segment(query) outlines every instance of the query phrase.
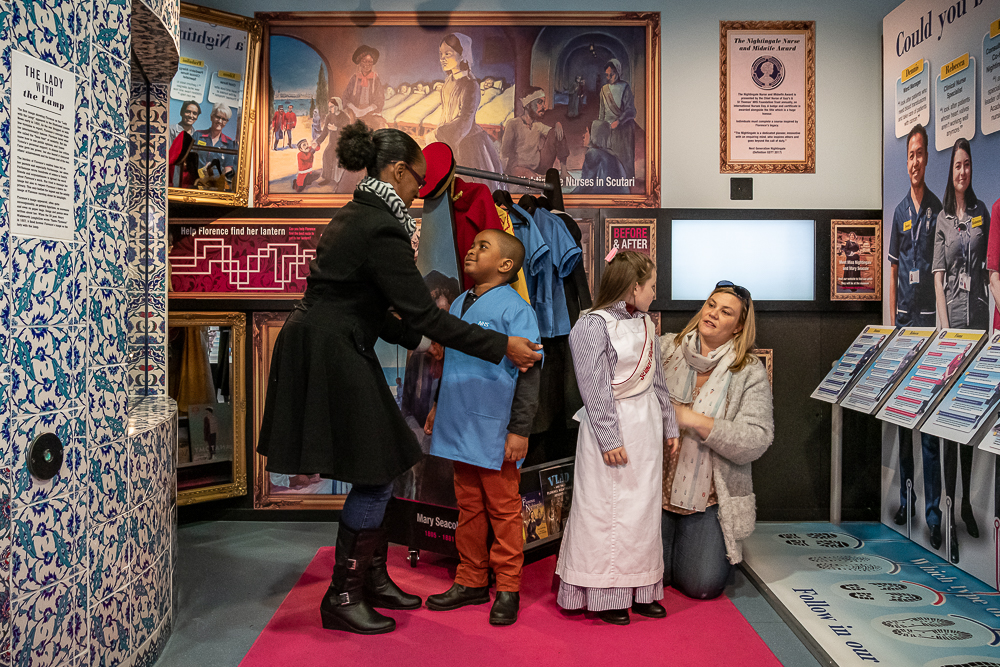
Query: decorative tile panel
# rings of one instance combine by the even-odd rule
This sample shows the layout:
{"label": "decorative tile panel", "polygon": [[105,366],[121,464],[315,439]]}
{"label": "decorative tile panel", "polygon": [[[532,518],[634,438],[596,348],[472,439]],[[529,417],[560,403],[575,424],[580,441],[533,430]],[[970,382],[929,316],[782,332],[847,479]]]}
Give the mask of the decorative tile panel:
{"label": "decorative tile panel", "polygon": [[86,630],[82,619],[86,608],[81,606],[81,590],[83,585],[79,577],[74,580],[55,584],[14,602],[13,607],[12,659],[14,664],[35,667],[45,667],[70,664],[72,657],[78,652],[83,640],[81,636]]}
{"label": "decorative tile panel", "polygon": [[120,442],[88,449],[89,467],[88,485],[90,514],[92,521],[100,522],[109,520],[127,512],[130,506],[130,478],[131,474],[129,458],[126,449],[125,440]]}
{"label": "decorative tile panel", "polygon": [[127,116],[129,93],[129,77],[130,67],[127,61],[122,61],[99,48],[95,48],[92,72],[93,80],[93,112],[92,121],[94,129],[100,129],[113,134],[124,136],[128,133]]}
{"label": "decorative tile panel", "polygon": [[126,211],[128,182],[127,175],[128,142],[123,138],[102,130],[94,129],[92,137],[92,157],[90,190],[93,207],[122,212]]}
{"label": "decorative tile panel", "polygon": [[24,593],[37,590],[74,575],[79,566],[79,540],[83,539],[82,531],[84,516],[78,503],[64,498],[55,498],[13,511],[13,536],[11,574],[14,600]]}
{"label": "decorative tile panel", "polygon": [[128,516],[119,516],[107,522],[94,524],[88,539],[90,570],[89,577],[89,595],[94,600],[101,600],[114,593],[125,589],[131,578],[135,547]]}
{"label": "decorative tile panel", "polygon": [[92,321],[89,330],[89,342],[90,362],[95,365],[110,365],[126,363],[127,336],[126,332],[127,312],[126,294],[123,290],[95,289],[90,292],[90,314]]}
{"label": "decorative tile panel", "polygon": [[136,647],[133,641],[133,627],[131,603],[129,592],[127,589],[108,597],[100,602],[92,602],[90,606],[91,632],[91,666],[108,665],[117,665],[127,661]]}
{"label": "decorative tile panel", "polygon": [[128,62],[131,56],[130,24],[131,10],[131,3],[127,0],[95,0],[94,9],[93,40],[94,44],[120,60]]}
{"label": "decorative tile panel", "polygon": [[77,323],[75,305],[80,296],[81,247],[77,243],[27,238],[18,241],[13,249],[10,278],[13,291],[12,324],[24,326],[48,326]]}
{"label": "decorative tile panel", "polygon": [[62,410],[71,407],[79,397],[82,360],[80,355],[83,331],[81,327],[35,327],[14,329],[11,343],[11,400],[18,413],[36,413]]}
{"label": "decorative tile panel", "polygon": [[89,428],[91,446],[101,446],[119,441],[125,436],[128,400],[124,365],[96,367],[89,371],[87,396],[88,400],[87,421]]}
{"label": "decorative tile panel", "polygon": [[130,515],[132,535],[136,547],[133,571],[137,574],[152,566],[157,558],[162,554],[165,545],[166,535],[163,512],[150,501],[142,504]]}
{"label": "decorative tile panel", "polygon": [[74,55],[74,3],[60,0],[13,0],[10,27],[13,48],[65,69],[71,70],[75,62]]}
{"label": "decorative tile panel", "polygon": [[89,284],[92,289],[97,288],[122,289],[126,287],[126,254],[129,246],[125,236],[126,216],[112,211],[98,210],[91,213],[88,226],[89,232]]}
{"label": "decorative tile panel", "polygon": [[[49,413],[15,419],[12,443],[12,503],[17,507],[75,493],[85,468],[81,465],[82,454],[81,449],[82,442],[78,439],[78,411]],[[29,473],[27,462],[27,453],[32,441],[42,433],[55,433],[64,444],[64,455],[62,467],[54,477],[43,482]]]}

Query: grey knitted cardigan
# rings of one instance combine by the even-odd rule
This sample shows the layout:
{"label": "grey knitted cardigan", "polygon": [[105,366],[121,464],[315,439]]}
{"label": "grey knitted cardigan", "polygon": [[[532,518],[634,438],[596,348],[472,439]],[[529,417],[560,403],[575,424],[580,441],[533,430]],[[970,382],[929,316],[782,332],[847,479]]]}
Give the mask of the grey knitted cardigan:
{"label": "grey knitted cardigan", "polygon": [[[713,478],[719,505],[718,515],[724,538],[729,562],[735,564],[742,561],[742,541],[754,531],[756,508],[752,485],[751,463],[763,455],[773,440],[773,415],[772,396],[767,372],[759,361],[755,359],[738,372],[733,373],[728,391],[724,418],[716,418],[712,432],[704,442],[712,451]],[[675,350],[674,338],[677,334],[666,334],[660,337],[661,355],[664,365]]]}

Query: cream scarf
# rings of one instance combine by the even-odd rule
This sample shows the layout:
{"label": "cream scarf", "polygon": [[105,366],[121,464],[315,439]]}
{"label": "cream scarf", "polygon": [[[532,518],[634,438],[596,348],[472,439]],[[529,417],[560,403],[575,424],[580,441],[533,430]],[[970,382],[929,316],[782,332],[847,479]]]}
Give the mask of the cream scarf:
{"label": "cream scarf", "polygon": [[[715,418],[726,403],[726,397],[732,374],[728,369],[736,358],[732,339],[705,357],[700,352],[700,340],[697,330],[693,330],[684,337],[665,364],[667,388],[673,401],[690,406],[695,412]],[[681,449],[671,491],[670,503],[681,508],[698,511],[705,511],[710,492],[712,479],[711,450],[703,444],[695,431],[686,429],[681,432]],[[711,371],[711,375],[695,396],[697,374]]]}

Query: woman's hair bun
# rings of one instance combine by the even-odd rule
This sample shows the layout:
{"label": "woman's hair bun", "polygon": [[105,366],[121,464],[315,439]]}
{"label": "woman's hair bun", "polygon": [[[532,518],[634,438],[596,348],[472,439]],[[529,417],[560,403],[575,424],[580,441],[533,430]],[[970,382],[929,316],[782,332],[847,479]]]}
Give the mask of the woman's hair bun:
{"label": "woman's hair bun", "polygon": [[375,164],[377,157],[377,150],[373,137],[373,132],[363,121],[359,120],[341,129],[336,148],[336,154],[342,167],[349,171],[358,171],[366,169]]}

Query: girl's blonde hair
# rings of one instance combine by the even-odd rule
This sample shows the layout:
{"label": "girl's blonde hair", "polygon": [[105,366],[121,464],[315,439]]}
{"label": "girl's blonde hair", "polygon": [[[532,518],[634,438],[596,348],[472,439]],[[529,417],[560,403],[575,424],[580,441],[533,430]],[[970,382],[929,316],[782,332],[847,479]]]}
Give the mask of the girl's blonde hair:
{"label": "girl's blonde hair", "polygon": [[591,310],[597,310],[605,308],[624,299],[637,283],[641,284],[647,281],[653,274],[655,267],[653,260],[646,255],[633,251],[618,251],[611,261],[605,266],[594,302]]}
{"label": "girl's blonde hair", "polygon": [[[749,364],[757,362],[757,357],[753,353],[755,342],[755,317],[752,299],[742,300],[731,286],[716,287],[710,295],[709,299],[717,293],[726,293],[735,296],[742,305],[739,322],[742,327],[740,331],[734,334],[733,341],[733,347],[736,357],[728,369],[733,372],[739,371]],[[703,306],[682,331],[675,336],[674,343],[679,346],[686,335],[697,328],[700,321]]]}

